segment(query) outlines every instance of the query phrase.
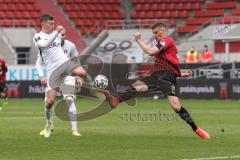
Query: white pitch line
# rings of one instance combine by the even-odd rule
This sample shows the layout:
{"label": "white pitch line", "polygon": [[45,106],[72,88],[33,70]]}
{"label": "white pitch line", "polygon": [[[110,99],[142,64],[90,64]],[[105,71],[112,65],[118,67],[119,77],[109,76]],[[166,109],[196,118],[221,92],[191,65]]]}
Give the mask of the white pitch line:
{"label": "white pitch line", "polygon": [[8,119],[6,120],[10,119],[8,120],[17,119],[41,119],[46,117],[0,117],[0,119]]}
{"label": "white pitch line", "polygon": [[230,156],[226,157],[212,157],[204,158],[200,158],[186,159],[180,159],[183,160],[215,160],[228,159],[233,159],[240,158],[240,156]]}

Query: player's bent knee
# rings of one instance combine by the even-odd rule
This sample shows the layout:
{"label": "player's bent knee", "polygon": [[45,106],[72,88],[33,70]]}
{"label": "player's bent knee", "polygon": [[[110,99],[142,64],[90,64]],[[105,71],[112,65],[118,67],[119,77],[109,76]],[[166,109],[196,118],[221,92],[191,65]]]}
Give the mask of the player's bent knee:
{"label": "player's bent knee", "polygon": [[86,72],[83,68],[79,66],[79,67],[76,68],[72,70],[72,72],[73,74],[78,76],[85,77],[86,76]]}
{"label": "player's bent knee", "polygon": [[47,98],[45,102],[46,103],[46,107],[49,109],[53,106],[54,102],[54,99],[50,98]]}
{"label": "player's bent knee", "polygon": [[139,92],[143,92],[148,91],[148,87],[144,82],[140,81],[136,81],[132,86]]}
{"label": "player's bent knee", "polygon": [[70,105],[74,102],[74,98],[71,96],[67,96],[65,99],[67,104]]}
{"label": "player's bent knee", "polygon": [[179,105],[173,104],[171,105],[173,109],[175,112],[179,112],[180,111],[180,107],[178,106]]}

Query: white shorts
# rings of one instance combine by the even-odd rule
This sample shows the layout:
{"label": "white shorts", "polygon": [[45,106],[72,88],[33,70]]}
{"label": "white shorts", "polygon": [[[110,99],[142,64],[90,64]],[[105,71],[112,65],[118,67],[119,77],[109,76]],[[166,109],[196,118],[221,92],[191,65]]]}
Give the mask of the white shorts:
{"label": "white shorts", "polygon": [[72,61],[67,61],[69,62],[66,62],[57,68],[53,71],[51,72],[47,72],[49,73],[47,77],[47,86],[46,91],[51,90],[51,89],[58,90],[61,84],[64,83],[64,80],[66,76],[67,75],[71,74],[72,70],[77,67],[80,66],[80,65]]}
{"label": "white shorts", "polygon": [[76,98],[76,77],[72,76],[67,76],[64,78],[64,82],[63,85],[60,85],[60,90],[62,94],[64,99],[65,99],[70,96],[74,98],[75,100]]}
{"label": "white shorts", "polygon": [[[76,77],[72,76],[66,76],[60,86],[59,89],[61,92],[62,93],[57,92],[59,93],[58,96],[61,96],[61,94],[63,95],[63,99],[65,99],[70,96],[74,98],[75,100],[76,98],[76,86],[75,81],[76,83]],[[47,91],[51,90],[51,87],[50,89],[49,84],[46,88],[45,93],[45,101],[47,97],[46,96]]]}

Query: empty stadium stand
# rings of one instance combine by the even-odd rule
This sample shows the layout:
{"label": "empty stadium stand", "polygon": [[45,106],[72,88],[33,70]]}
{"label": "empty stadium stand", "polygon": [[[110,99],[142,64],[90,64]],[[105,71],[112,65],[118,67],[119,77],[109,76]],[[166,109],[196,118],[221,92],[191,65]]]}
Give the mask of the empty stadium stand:
{"label": "empty stadium stand", "polygon": [[[199,27],[204,27],[210,25],[213,21],[215,24],[216,19],[218,19],[218,23],[226,24],[227,23],[236,23],[240,22],[234,17],[234,13],[236,16],[238,11],[236,8],[237,8],[237,1],[235,0],[231,1],[215,0],[217,1],[208,2],[206,1],[202,8],[201,10],[195,11],[194,12],[192,17],[190,17],[184,21],[182,26],[180,26],[177,28],[177,32],[181,34],[184,33],[195,32],[199,30],[201,28]],[[232,11],[232,14],[229,15],[229,12]]]}
{"label": "empty stadium stand", "polygon": [[[89,34],[96,34],[107,28],[114,29],[112,28],[119,29],[120,29],[124,22],[125,15],[123,11],[121,9],[121,0],[57,0],[58,3],[62,8],[68,15],[70,19],[74,21],[76,28],[80,30],[83,35]],[[116,20],[114,21],[108,22],[107,20]]]}
{"label": "empty stadium stand", "polygon": [[41,8],[42,13],[48,13],[54,16],[55,17],[56,25],[63,25],[67,30],[67,38],[72,41],[74,42],[74,43],[77,47],[80,52],[86,47],[86,45],[82,38],[80,34],[76,29],[70,22],[66,16],[65,18],[65,16],[57,6],[54,2],[55,1],[47,0],[35,0],[36,5],[40,8]]}
{"label": "empty stadium stand", "polygon": [[35,0],[0,0],[0,27],[39,27],[39,24],[38,19],[40,13],[41,15],[41,10],[36,5]]}

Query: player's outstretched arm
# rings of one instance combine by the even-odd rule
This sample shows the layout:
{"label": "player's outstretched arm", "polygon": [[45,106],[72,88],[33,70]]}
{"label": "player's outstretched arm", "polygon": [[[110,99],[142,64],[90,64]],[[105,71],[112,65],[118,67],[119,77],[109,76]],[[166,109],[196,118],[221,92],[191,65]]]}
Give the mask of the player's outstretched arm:
{"label": "player's outstretched arm", "polygon": [[160,52],[159,48],[155,47],[150,47],[146,44],[145,43],[141,38],[141,34],[138,32],[137,31],[134,35],[136,41],[143,51],[147,54],[151,56],[152,56],[159,53]]}
{"label": "player's outstretched arm", "polygon": [[191,70],[187,70],[189,71],[183,73],[182,71],[181,73],[181,77],[186,78],[190,77],[191,75],[192,77],[193,72]]}

